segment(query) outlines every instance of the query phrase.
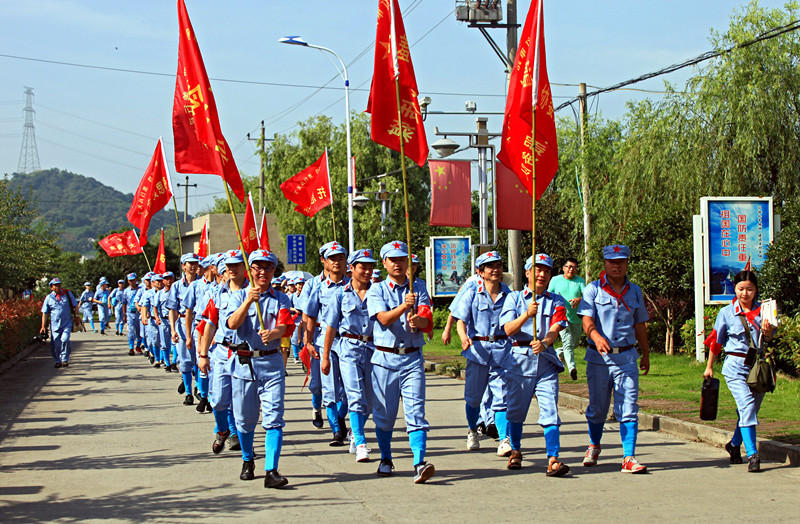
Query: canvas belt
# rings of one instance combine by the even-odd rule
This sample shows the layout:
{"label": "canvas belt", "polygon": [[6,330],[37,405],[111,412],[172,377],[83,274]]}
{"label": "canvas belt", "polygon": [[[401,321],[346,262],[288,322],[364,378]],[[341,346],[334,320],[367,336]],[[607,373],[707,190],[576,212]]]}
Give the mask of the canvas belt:
{"label": "canvas belt", "polygon": [[404,347],[397,348],[381,346],[375,345],[376,349],[385,352],[396,354],[403,355],[415,352],[419,350],[419,347],[403,348]]}

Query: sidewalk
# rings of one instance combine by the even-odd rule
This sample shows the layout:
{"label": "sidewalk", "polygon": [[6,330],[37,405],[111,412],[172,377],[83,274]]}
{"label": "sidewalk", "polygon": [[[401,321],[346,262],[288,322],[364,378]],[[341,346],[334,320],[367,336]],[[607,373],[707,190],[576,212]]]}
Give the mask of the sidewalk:
{"label": "sidewalk", "polygon": [[[210,452],[214,419],[181,404],[182,397],[176,393],[178,375],[151,368],[142,356],[128,357],[125,338],[81,333],[74,335],[74,352],[69,369],[54,370],[45,346],[2,376],[0,388],[0,511],[2,522],[103,520],[132,521],[292,521],[431,522],[487,520],[492,522],[641,520],[724,521],[770,518],[773,522],[795,522],[800,469],[777,463],[764,463],[761,475],[746,474],[746,465],[730,466],[723,451],[713,446],[681,440],[660,432],[642,431],[637,456],[652,472],[644,477],[620,474],[620,447],[616,423],[608,424],[600,465],[594,469],[580,466],[587,441],[585,419],[575,411],[562,409],[562,457],[572,470],[567,479],[546,478],[542,435],[532,406],[523,440],[524,468],[519,473],[505,470],[505,459],[494,457],[494,443],[484,439],[480,452],[466,453],[462,382],[428,374],[429,459],[438,470],[427,486],[412,485],[412,461],[403,430],[395,431],[395,477],[376,478],[377,463],[359,464],[341,448],[328,448],[328,433],[312,428],[309,393],[299,388],[303,378],[299,367],[290,364],[287,382],[286,427],[280,471],[290,479],[289,489],[279,491],[263,489],[263,431],[257,431],[257,480],[240,482],[241,455],[226,451],[216,457]],[[375,448],[373,425],[368,422],[368,442]]]}

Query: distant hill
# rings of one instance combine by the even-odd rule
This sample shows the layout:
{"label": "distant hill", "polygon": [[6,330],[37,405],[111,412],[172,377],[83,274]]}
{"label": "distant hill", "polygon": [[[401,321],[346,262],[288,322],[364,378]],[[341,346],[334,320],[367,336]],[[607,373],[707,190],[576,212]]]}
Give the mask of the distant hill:
{"label": "distant hill", "polygon": [[[59,233],[59,244],[64,250],[76,252],[89,256],[94,255],[95,251],[89,238],[101,239],[107,232],[130,226],[126,216],[133,199],[133,194],[125,194],[92,178],[58,169],[50,169],[28,174],[15,173],[8,181],[11,188],[19,189],[26,198],[37,205],[45,221],[53,225]],[[175,217],[170,205],[152,218],[148,234],[152,237],[159,227],[175,227]]]}

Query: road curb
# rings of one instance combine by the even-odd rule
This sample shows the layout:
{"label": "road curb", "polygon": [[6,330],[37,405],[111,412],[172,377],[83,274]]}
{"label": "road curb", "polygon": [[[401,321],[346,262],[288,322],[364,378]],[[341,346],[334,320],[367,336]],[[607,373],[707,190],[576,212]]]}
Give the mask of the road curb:
{"label": "road curb", "polygon": [[2,375],[6,372],[14,367],[17,363],[26,358],[31,354],[42,347],[42,344],[35,342],[33,342],[24,349],[13,356],[8,360],[0,364],[0,375]]}
{"label": "road curb", "polygon": [[[688,440],[697,441],[722,447],[731,439],[731,432],[702,424],[685,421],[668,416],[639,412],[638,418],[640,429],[664,432]],[[758,444],[759,455],[765,460],[781,462],[787,462],[791,466],[800,466],[800,446],[785,443],[771,440],[759,439]],[[587,398],[565,393],[559,393],[559,407],[567,408],[583,413],[587,409],[589,402]],[[425,368],[435,369],[435,364],[425,361]],[[609,416],[613,415],[613,405],[610,409]]]}

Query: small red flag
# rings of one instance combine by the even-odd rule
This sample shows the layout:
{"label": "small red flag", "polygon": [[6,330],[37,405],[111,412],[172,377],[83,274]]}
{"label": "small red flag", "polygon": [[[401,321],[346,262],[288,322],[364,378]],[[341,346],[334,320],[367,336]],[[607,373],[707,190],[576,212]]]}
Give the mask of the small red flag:
{"label": "small red flag", "polygon": [[535,123],[536,200],[539,199],[555,175],[558,168],[558,155],[553,103],[546,67],[546,62],[542,0],[534,0],[525,23],[509,84],[509,89],[505,111],[501,148],[497,158],[515,173],[529,193],[533,195],[532,186],[533,160],[531,139],[533,107],[536,106]]}
{"label": "small red flag", "polygon": [[497,205],[497,228],[502,229],[510,229],[526,231],[531,231],[531,197],[524,186],[515,173],[500,162],[495,162],[496,173],[495,177]]}
{"label": "small red flag", "polygon": [[247,203],[243,223],[243,227],[241,233],[243,246],[246,253],[250,253],[259,248],[259,241],[254,210],[252,200],[252,196],[248,192]]}
{"label": "small red flag", "polygon": [[165,256],[164,233],[162,228],[161,233],[160,242],[157,253],[155,262],[153,268],[153,272],[161,274],[166,272],[166,260]]}
{"label": "small red flag", "polygon": [[207,256],[208,256],[208,250],[209,246],[208,237],[208,219],[207,219],[202,229],[198,248],[197,255],[201,260]]}
{"label": "small red flag", "polygon": [[315,163],[282,183],[280,187],[286,198],[296,204],[295,210],[307,216],[312,217],[320,210],[332,203],[327,154],[327,149]]}
{"label": "small red flag", "polygon": [[172,190],[161,139],[159,138],[154,152],[145,172],[135,193],[131,207],[126,216],[130,223],[141,230],[140,245],[145,245],[147,241],[147,232],[151,218],[160,210],[164,208],[172,197]]}
{"label": "small red flag", "polygon": [[183,173],[202,174],[213,174],[221,176],[240,201],[244,202],[244,188],[230,148],[221,131],[217,108],[197,41],[183,0],[178,0],[179,39],[178,66],[173,108],[173,127],[176,171]]}
{"label": "small red flag", "polygon": [[259,245],[260,249],[264,249],[271,252],[269,241],[269,236],[266,217],[266,209],[262,209],[262,213],[259,231]]}
{"label": "small red flag", "polygon": [[100,240],[98,243],[103,249],[109,257],[114,257],[126,255],[134,255],[142,253],[142,249],[139,243],[139,239],[133,229],[123,233],[113,233]]}
{"label": "small red flag", "polygon": [[[380,0],[378,6],[374,70],[368,103],[366,111],[371,114],[371,140],[399,152],[401,134],[403,138],[405,155],[421,167],[426,162],[429,151],[418,100],[418,90],[406,34],[397,0]],[[395,80],[399,77],[400,112],[402,116],[402,132],[398,111],[398,100]]]}
{"label": "small red flag", "polygon": [[470,162],[457,160],[429,160],[431,188],[431,202],[430,225],[437,226],[471,227],[471,199]]}

